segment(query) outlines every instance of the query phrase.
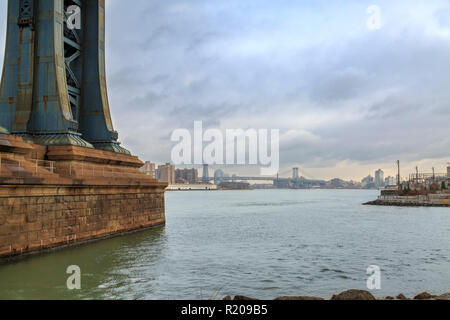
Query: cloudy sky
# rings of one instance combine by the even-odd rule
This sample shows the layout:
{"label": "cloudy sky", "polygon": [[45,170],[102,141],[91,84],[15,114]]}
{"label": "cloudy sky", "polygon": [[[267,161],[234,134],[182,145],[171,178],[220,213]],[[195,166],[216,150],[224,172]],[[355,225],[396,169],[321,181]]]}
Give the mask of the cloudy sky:
{"label": "cloudy sky", "polygon": [[[114,123],[123,144],[142,159],[163,162],[169,160],[174,143],[170,141],[171,132],[178,128],[192,129],[195,120],[202,120],[207,127],[226,129],[243,128],[280,129],[282,173],[295,165],[308,177],[360,179],[379,168],[394,176],[396,159],[403,161],[405,171],[412,171],[416,164],[424,171],[431,171],[432,165],[442,172],[450,160],[450,2],[446,0],[388,0],[384,1],[346,0],[226,0],[135,0],[131,1],[107,0],[107,66],[109,94]],[[377,5],[381,10],[381,29],[372,31],[367,26],[369,5]],[[0,0],[0,44],[4,47],[6,0]],[[4,51],[1,47],[0,60],[2,64]]]}

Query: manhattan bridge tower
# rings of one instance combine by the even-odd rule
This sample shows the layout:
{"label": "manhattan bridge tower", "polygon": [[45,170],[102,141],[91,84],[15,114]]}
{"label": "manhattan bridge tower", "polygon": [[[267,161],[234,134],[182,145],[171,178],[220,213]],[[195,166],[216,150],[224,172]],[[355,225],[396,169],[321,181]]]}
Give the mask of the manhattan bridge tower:
{"label": "manhattan bridge tower", "polygon": [[[118,143],[118,134],[113,127],[108,100],[105,69],[105,0],[8,0],[7,43],[0,92],[0,129],[13,135],[21,136],[26,140],[43,145],[69,145],[93,148],[119,153],[130,154]],[[78,22],[73,24],[71,18]]]}

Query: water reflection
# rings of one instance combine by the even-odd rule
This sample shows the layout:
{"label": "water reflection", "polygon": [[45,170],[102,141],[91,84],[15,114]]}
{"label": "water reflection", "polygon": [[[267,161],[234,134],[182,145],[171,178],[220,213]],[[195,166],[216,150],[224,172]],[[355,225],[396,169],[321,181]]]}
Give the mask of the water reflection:
{"label": "water reflection", "polygon": [[[408,208],[366,207],[361,204],[377,197],[377,192],[324,190],[311,191],[293,190],[265,190],[248,192],[184,192],[166,194],[167,226],[28,259],[8,265],[0,266],[0,299],[200,299],[237,294],[267,299],[287,295],[310,295],[327,297],[350,288],[365,289],[368,265],[379,265],[382,270],[382,290],[373,293],[378,296],[396,295],[402,292],[410,296],[426,290],[436,293],[446,293],[450,287],[450,219],[448,208]],[[66,287],[68,265],[79,265],[82,271],[82,291],[68,291]]]}

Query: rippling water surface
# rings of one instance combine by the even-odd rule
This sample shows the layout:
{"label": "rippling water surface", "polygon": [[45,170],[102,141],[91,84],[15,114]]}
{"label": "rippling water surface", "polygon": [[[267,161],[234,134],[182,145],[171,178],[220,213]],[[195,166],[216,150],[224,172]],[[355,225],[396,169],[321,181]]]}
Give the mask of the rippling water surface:
{"label": "rippling water surface", "polygon": [[[94,299],[206,299],[236,294],[262,298],[273,298],[283,295],[318,295],[326,298],[337,292],[352,288],[365,289],[367,277],[366,270],[370,264],[382,267],[382,290],[373,292],[377,297],[402,293],[413,295],[425,290],[440,293],[450,291],[450,208],[412,208],[364,207],[362,203],[376,198],[378,191],[348,191],[262,190],[260,191],[194,192],[167,193],[166,207],[167,223],[164,227],[28,259],[8,265],[0,265],[0,299],[64,299],[71,298]],[[82,271],[82,290],[75,292],[66,290],[66,268],[70,265],[79,265]]]}

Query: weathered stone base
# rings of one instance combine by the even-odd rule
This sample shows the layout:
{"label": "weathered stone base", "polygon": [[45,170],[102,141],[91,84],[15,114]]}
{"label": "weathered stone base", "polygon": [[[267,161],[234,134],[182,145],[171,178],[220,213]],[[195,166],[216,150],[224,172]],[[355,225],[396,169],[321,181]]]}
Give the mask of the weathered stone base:
{"label": "weathered stone base", "polygon": [[140,186],[136,187],[126,186],[0,186],[0,260],[8,259],[25,254],[42,252],[56,247],[76,245],[97,239],[101,239],[128,232],[163,225],[165,221],[163,188]]}
{"label": "weathered stone base", "polygon": [[6,255],[0,258],[0,265],[18,261],[26,259],[29,257],[47,254],[64,250],[66,249],[79,247],[101,241],[115,238],[124,236],[157,228],[164,227],[165,223],[161,224],[143,228],[139,229],[132,229],[128,231],[119,231],[115,233],[111,233],[100,236],[89,238],[81,241],[79,240],[66,243],[55,244],[54,246],[48,246],[39,250],[31,251],[24,252],[20,254]]}

